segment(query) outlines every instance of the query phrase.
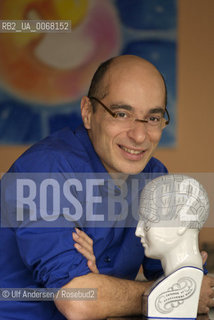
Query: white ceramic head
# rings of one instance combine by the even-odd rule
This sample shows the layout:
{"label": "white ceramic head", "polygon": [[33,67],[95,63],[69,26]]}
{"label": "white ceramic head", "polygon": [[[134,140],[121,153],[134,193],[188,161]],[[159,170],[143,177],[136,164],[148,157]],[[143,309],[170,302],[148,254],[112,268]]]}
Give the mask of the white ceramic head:
{"label": "white ceramic head", "polygon": [[166,175],[157,178],[149,182],[145,187],[141,195],[139,213],[139,220],[136,231],[136,235],[141,237],[141,242],[145,249],[145,253],[148,257],[161,259],[164,268],[168,262],[169,270],[165,270],[167,273],[178,266],[183,266],[192,259],[192,264],[201,267],[201,260],[198,249],[198,230],[202,227],[208,216],[209,208],[209,202],[206,192],[200,183],[196,180],[190,177],[181,175]]}

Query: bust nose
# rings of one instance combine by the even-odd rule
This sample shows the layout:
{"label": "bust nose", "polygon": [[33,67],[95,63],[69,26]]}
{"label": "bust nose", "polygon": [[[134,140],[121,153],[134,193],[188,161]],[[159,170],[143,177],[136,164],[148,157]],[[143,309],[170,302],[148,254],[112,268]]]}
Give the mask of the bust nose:
{"label": "bust nose", "polygon": [[137,237],[144,237],[144,222],[143,221],[139,221],[136,229],[135,234]]}

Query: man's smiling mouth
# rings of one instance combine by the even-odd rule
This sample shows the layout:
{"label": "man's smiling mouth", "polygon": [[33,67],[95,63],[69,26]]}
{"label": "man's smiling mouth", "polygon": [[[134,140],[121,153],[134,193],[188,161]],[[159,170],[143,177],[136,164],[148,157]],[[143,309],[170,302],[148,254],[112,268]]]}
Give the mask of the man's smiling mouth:
{"label": "man's smiling mouth", "polygon": [[126,152],[130,154],[133,154],[138,155],[143,153],[145,151],[143,150],[136,150],[125,147],[126,146],[119,145],[120,148]]}

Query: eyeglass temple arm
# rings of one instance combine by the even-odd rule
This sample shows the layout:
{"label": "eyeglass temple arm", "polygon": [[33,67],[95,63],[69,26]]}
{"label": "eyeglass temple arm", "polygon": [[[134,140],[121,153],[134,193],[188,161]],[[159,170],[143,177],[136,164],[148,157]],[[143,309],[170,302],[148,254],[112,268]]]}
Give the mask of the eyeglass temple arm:
{"label": "eyeglass temple arm", "polygon": [[169,113],[167,109],[167,107],[165,107],[165,112],[168,118],[167,122],[166,120],[166,125],[168,125],[170,121],[170,117]]}
{"label": "eyeglass temple arm", "polygon": [[115,113],[114,113],[109,109],[104,105],[106,104],[103,104],[100,100],[93,96],[90,96],[87,98],[95,100],[97,102],[102,105],[105,110],[113,117],[115,118],[116,117]]}

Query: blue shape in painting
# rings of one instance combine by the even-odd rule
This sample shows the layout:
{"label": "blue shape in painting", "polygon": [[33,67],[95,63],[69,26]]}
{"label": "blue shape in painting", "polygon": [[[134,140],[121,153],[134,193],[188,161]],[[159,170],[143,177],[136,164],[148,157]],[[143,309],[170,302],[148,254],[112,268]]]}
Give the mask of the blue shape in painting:
{"label": "blue shape in painting", "polygon": [[163,75],[165,79],[167,84],[167,88],[175,95],[175,85],[176,51],[176,45],[174,42],[157,40],[150,40],[148,41],[137,41],[129,43],[123,50],[122,54],[134,54],[139,56],[148,60],[156,66]]}
{"label": "blue shape in painting", "polygon": [[4,142],[9,144],[14,142],[22,144],[28,144],[41,139],[42,137],[41,133],[42,131],[40,119],[40,113],[36,112],[31,108],[11,99],[9,100],[1,101],[0,106],[0,137],[4,137]]}
{"label": "blue shape in painting", "polygon": [[176,28],[176,2],[173,0],[116,0],[115,3],[118,9],[119,14],[123,24],[127,27],[131,28],[149,30],[163,30],[172,29]]}

